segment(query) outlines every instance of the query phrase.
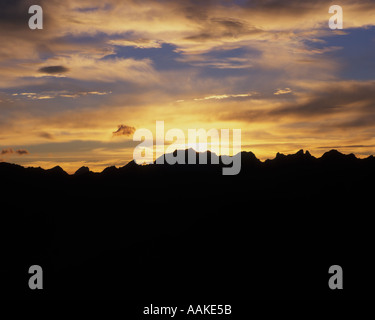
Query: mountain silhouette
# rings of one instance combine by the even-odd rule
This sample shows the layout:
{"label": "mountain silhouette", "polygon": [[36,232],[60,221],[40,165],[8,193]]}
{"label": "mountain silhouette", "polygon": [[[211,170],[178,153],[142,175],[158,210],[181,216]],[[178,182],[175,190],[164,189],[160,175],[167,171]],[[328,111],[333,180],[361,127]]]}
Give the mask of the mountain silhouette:
{"label": "mountain silhouette", "polygon": [[[372,213],[375,170],[375,160],[372,156],[361,159],[332,150],[317,158],[306,151],[301,150],[294,154],[285,155],[278,153],[273,160],[260,161],[252,152],[242,152],[234,157],[241,157],[241,172],[236,176],[222,176],[223,158],[207,151],[208,160],[218,157],[220,164],[194,165],[138,165],[133,161],[122,167],[110,167],[97,174],[84,166],[70,176],[60,166],[52,169],[29,168],[7,163],[0,163],[0,178],[3,185],[0,240],[3,258],[0,271],[6,274],[3,293],[8,297],[20,297],[33,299],[58,298],[90,298],[107,297],[134,299],[190,299],[298,298],[345,298],[360,294],[371,295],[372,279],[358,280],[364,269],[373,270],[372,254],[374,238]],[[28,289],[28,268],[34,264],[42,265],[45,276],[45,289],[37,293]],[[340,292],[328,290],[328,268],[335,263],[343,267],[346,287]],[[190,152],[199,160],[199,154],[192,150],[182,150],[186,160]]]}
{"label": "mountain silhouette", "polygon": [[[332,150],[325,153],[319,158],[312,156],[309,151],[300,150],[294,154],[285,155],[281,153],[277,153],[275,159],[268,159],[263,162],[256,157],[254,153],[244,151],[234,157],[241,157],[242,173],[246,172],[250,168],[270,168],[282,166],[292,166],[304,164],[311,165],[326,165],[330,164],[339,165],[357,165],[359,166],[375,164],[374,158],[372,155],[364,159],[359,159],[353,154],[345,155],[336,150]],[[21,174],[25,176],[32,174],[36,174],[54,176],[58,177],[69,176],[60,166],[45,170],[41,168],[25,168],[18,165],[2,162],[0,165],[0,174],[3,176],[16,175]],[[184,164],[175,163],[182,171],[184,166],[192,167],[196,166],[200,166],[200,155],[207,154],[207,164],[204,165],[208,172],[210,166],[215,166],[215,164],[211,164],[213,159],[217,159],[220,164],[216,165],[221,167],[225,166],[222,161],[223,158],[232,158],[228,156],[218,156],[210,151],[202,152],[197,152],[193,149],[180,150],[184,153]],[[105,168],[101,173],[93,173],[89,168],[84,166],[78,169],[72,176],[84,176],[89,174],[102,175],[113,175],[125,173],[130,173],[132,170],[137,171],[149,171],[153,165],[137,165],[133,160],[126,165],[118,168],[114,166]],[[196,159],[196,163],[192,165],[188,163],[188,157],[190,153]],[[175,166],[167,163],[165,159],[166,155],[159,157],[164,159],[162,166],[167,167]],[[161,168],[159,164],[153,171],[157,171]],[[177,149],[172,153],[174,157],[177,155]],[[156,165],[157,159],[154,163]]]}
{"label": "mountain silhouette", "polygon": [[74,174],[75,176],[86,175],[92,173],[88,167],[84,166],[83,166],[77,170]]}

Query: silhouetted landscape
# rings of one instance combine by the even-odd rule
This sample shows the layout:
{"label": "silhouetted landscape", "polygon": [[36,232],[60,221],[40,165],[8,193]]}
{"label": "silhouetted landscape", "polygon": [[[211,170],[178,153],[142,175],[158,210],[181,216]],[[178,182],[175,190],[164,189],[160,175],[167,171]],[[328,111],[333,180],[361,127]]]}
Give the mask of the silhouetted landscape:
{"label": "silhouetted landscape", "polygon": [[[3,257],[1,267],[5,280],[1,293],[8,297],[51,298],[208,299],[281,298],[339,298],[351,296],[372,295],[371,287],[374,282],[369,273],[373,269],[373,183],[375,175],[375,160],[373,156],[361,159],[332,150],[317,158],[302,150],[294,154],[288,155],[278,154],[273,160],[259,161],[252,152],[241,152],[242,170],[237,176],[221,176],[222,165],[136,165],[133,161],[121,168],[110,167],[99,173],[94,173],[84,166],[71,176],[59,167],[47,170],[39,168],[27,168],[7,163],[0,163],[0,176],[2,184],[1,239]],[[335,263],[343,267],[345,290],[333,292],[328,288],[328,268]],[[43,267],[45,290],[31,291],[26,284],[29,278],[28,269],[33,263]]]}

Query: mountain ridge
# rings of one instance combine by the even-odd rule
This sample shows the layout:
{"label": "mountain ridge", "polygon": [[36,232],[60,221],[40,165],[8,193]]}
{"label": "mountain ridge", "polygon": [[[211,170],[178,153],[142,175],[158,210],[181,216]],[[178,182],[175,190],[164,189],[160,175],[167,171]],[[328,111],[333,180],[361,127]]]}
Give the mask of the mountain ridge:
{"label": "mountain ridge", "polygon": [[[201,166],[198,159],[201,154],[207,154],[207,162],[206,166],[216,166],[220,167],[224,166],[222,161],[223,157],[233,158],[241,154],[241,166],[247,166],[270,167],[289,164],[290,165],[296,165],[304,162],[312,164],[322,162],[329,164],[348,162],[366,163],[374,161],[375,166],[375,159],[373,155],[363,158],[357,158],[354,153],[346,154],[342,153],[335,149],[326,152],[320,157],[315,157],[307,150],[300,149],[299,151],[293,154],[284,154],[277,151],[275,158],[263,160],[258,159],[254,153],[250,151],[243,151],[233,156],[217,156],[214,152],[208,151],[202,152],[198,152],[191,148],[182,150],[185,154],[186,164],[189,166]],[[136,164],[134,159],[125,165],[120,167],[112,166],[107,167],[100,172],[91,171],[87,166],[83,166],[71,174],[67,173],[64,169],[58,166],[48,169],[44,169],[40,167],[28,167],[17,164],[5,162],[0,162],[0,174],[8,169],[14,172],[17,170],[24,170],[29,173],[43,173],[58,176],[71,176],[80,177],[90,175],[112,175],[119,172],[124,172],[140,168],[153,166],[157,161],[156,159],[152,164],[140,165]],[[197,164],[187,164],[187,157],[190,152],[194,152],[197,160]],[[211,164],[211,159],[216,156],[219,160],[219,164]],[[164,164],[158,164],[158,166],[175,166],[167,164],[164,160]],[[164,158],[169,154],[163,154],[160,158]],[[170,154],[177,155],[177,150]],[[176,164],[179,166],[185,166],[182,164]]]}

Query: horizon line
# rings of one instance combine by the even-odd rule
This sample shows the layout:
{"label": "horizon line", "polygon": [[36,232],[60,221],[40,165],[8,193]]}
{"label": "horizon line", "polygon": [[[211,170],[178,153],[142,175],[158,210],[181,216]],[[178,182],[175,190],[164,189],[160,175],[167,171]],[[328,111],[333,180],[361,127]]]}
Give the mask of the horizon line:
{"label": "horizon line", "polygon": [[[170,153],[164,153],[161,157],[175,152],[181,150],[186,152],[192,150],[197,154],[210,153],[220,158],[223,157],[235,157],[243,153],[249,153],[253,154],[260,163],[264,163],[268,161],[276,160],[278,156],[291,156],[296,155],[302,152],[305,155],[309,155],[313,158],[318,159],[322,158],[326,154],[332,152],[336,152],[342,155],[347,156],[354,156],[356,159],[361,160],[374,157],[374,155],[372,154],[365,157],[360,157],[353,152],[349,153],[345,153],[341,152],[334,148],[329,150],[325,152],[319,157],[314,156],[308,149],[300,149],[294,153],[286,153],[276,152],[275,158],[269,158],[262,160],[258,158],[254,152],[250,151],[243,150],[234,155],[218,155],[210,150],[202,151],[198,151],[191,147],[186,149],[176,149]],[[62,165],[57,165],[53,167],[49,168],[44,168],[40,166],[26,166],[12,162],[9,162],[1,160],[0,164],[7,164],[19,166],[26,169],[41,169],[46,171],[51,170],[56,168],[60,168],[66,173],[71,176],[75,174],[79,170],[82,168],[88,168],[90,172],[97,174],[103,173],[106,169],[115,167],[113,168],[119,169],[124,167],[128,165],[133,162],[138,166],[147,166],[155,164],[156,159],[149,163],[141,164],[136,164],[134,159],[121,166],[111,165],[106,167],[101,171],[93,171],[87,166],[82,166],[78,168],[78,169],[71,173],[63,168]],[[199,165],[199,163],[196,164]]]}

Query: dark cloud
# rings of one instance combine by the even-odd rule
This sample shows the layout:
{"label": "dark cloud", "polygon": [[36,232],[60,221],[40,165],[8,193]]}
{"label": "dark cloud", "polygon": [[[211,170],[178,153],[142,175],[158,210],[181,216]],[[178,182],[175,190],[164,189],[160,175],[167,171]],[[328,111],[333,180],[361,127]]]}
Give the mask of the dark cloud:
{"label": "dark cloud", "polygon": [[54,140],[54,136],[51,134],[47,132],[41,132],[37,135],[40,137],[50,140]]}
{"label": "dark cloud", "polygon": [[27,150],[23,149],[18,149],[20,150],[16,150],[15,153],[21,156],[24,155],[30,154],[29,153]]}
{"label": "dark cloud", "polygon": [[373,126],[375,118],[375,91],[373,90],[375,82],[372,81],[368,82],[356,82],[332,84],[317,91],[313,91],[310,95],[309,99],[304,103],[295,105],[291,104],[271,111],[265,116],[271,118],[290,117],[302,119],[311,118],[326,118],[330,116],[349,114],[353,120],[339,124],[338,127],[358,127]]}
{"label": "dark cloud", "polygon": [[345,121],[341,121],[341,122],[337,124],[337,127],[343,129],[347,129],[368,128],[372,128],[374,127],[375,119],[375,107],[372,113],[366,112],[362,113],[350,120]]}
{"label": "dark cloud", "polygon": [[5,155],[12,154],[14,153],[13,149],[9,148],[5,149],[4,148],[1,152],[1,155]]}
{"label": "dark cloud", "polygon": [[[337,3],[332,1],[320,0],[303,0],[305,1],[297,0],[287,0],[289,1],[281,0],[248,0],[241,4],[241,8],[255,9],[270,12],[276,12],[282,14],[299,14],[303,15],[310,11],[319,9],[320,8],[324,8],[323,11],[328,11],[329,6]],[[341,3],[336,4],[343,5],[351,1],[349,0],[342,0]],[[364,3],[370,3],[374,0],[363,0]]]}
{"label": "dark cloud", "polygon": [[128,136],[134,133],[136,128],[124,125],[119,125],[117,131],[113,132],[113,136]]}
{"label": "dark cloud", "polygon": [[[54,24],[54,17],[55,11],[50,15],[45,4],[51,3],[51,0],[0,0],[0,27],[2,31],[1,37],[17,36],[18,39],[34,40],[37,41],[44,37]],[[41,30],[31,30],[29,27],[29,19],[34,14],[29,14],[29,8],[33,5],[39,5],[43,10],[43,32],[37,32]]]}
{"label": "dark cloud", "polygon": [[28,29],[28,22],[31,15],[28,14],[29,7],[32,5],[39,5],[41,1],[19,0],[1,0],[0,5],[0,26],[3,28],[7,27],[12,30],[17,29],[17,30],[22,29]]}
{"label": "dark cloud", "polygon": [[63,66],[47,66],[49,67],[44,67],[39,69],[38,71],[42,73],[54,74],[58,74],[65,73],[69,71],[69,69]]}
{"label": "dark cloud", "polygon": [[6,155],[15,154],[20,155],[20,156],[29,154],[29,152],[27,150],[23,149],[14,150],[11,148],[6,148],[8,149],[4,149],[1,151],[1,155]]}
{"label": "dark cloud", "polygon": [[[30,56],[30,49],[34,52],[38,52],[38,46],[51,42],[51,36],[58,27],[54,11],[50,10],[52,0],[0,0],[0,40],[2,44],[0,48],[0,63],[4,59],[14,59],[21,58],[23,59]],[[43,30],[31,30],[29,27],[29,21],[33,14],[29,14],[29,8],[33,5],[38,5],[42,7],[43,11]]]}
{"label": "dark cloud", "polygon": [[213,39],[226,38],[236,38],[245,35],[263,33],[264,31],[253,26],[248,24],[247,22],[232,18],[213,18],[201,23],[202,29],[200,33],[190,36],[184,38],[187,40],[204,41]]}
{"label": "dark cloud", "polygon": [[223,115],[223,119],[230,120],[234,119],[251,122],[258,122],[279,120],[284,118],[293,119],[325,119],[329,116],[342,115],[348,113],[357,115],[352,115],[352,120],[345,122],[337,126],[348,127],[356,127],[373,125],[375,118],[375,93],[374,89],[375,81],[361,82],[352,82],[335,83],[319,87],[318,90],[314,90],[303,95],[302,103],[298,100],[294,102],[286,102],[277,107],[266,110],[246,110]]}

